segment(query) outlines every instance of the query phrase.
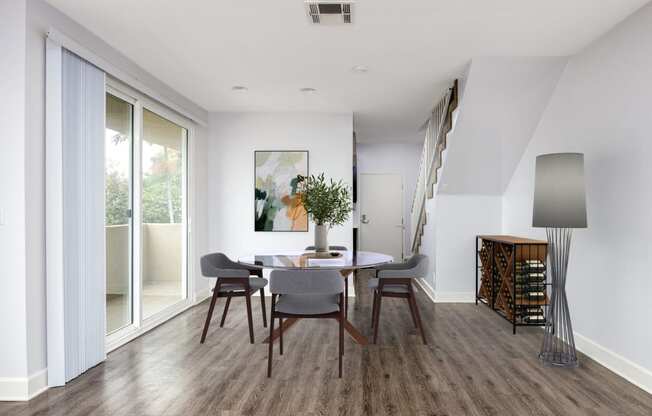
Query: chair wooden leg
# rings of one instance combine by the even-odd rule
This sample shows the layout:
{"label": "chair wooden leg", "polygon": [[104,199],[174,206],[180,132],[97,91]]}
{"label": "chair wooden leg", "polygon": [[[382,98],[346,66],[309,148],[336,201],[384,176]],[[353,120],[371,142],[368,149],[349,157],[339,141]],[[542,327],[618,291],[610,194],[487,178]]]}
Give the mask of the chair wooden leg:
{"label": "chair wooden leg", "polygon": [[210,323],[215,305],[217,298],[218,298],[220,285],[218,280],[214,288],[213,294],[204,326],[200,342],[203,344],[205,340]]}
{"label": "chair wooden leg", "polygon": [[266,306],[265,303],[265,295],[264,288],[261,288],[260,291],[261,302],[262,312],[263,324],[264,328],[267,328]]}
{"label": "chair wooden leg", "polygon": [[274,327],[274,319],[273,310],[270,317],[270,340],[268,348],[268,369],[267,374],[268,378],[271,377],[272,367],[273,342],[271,339],[273,335]]}
{"label": "chair wooden leg", "polygon": [[[352,271],[352,280],[355,293],[361,293],[359,290],[359,279],[357,275],[357,270]],[[356,294],[356,296],[354,300],[354,309],[358,310],[359,306],[359,298]]]}
{"label": "chair wooden leg", "polygon": [[413,302],[412,296],[410,295],[411,296],[406,299],[407,301],[409,306],[410,312],[415,328],[418,329],[419,327],[416,317],[415,312],[415,306]]}
{"label": "chair wooden leg", "polygon": [[374,290],[373,293],[372,313],[371,320],[371,328],[374,328],[375,322],[375,318],[377,306],[377,297],[378,295],[376,290]]}
{"label": "chair wooden leg", "polygon": [[220,323],[220,327],[223,327],[225,322],[226,317],[227,315],[231,300],[232,296],[228,296],[226,300],[226,301],[222,316]]}
{"label": "chair wooden leg", "polygon": [[343,315],[342,310],[340,307],[340,317],[338,321],[339,323],[339,364],[338,362],[339,369],[339,378],[342,378],[342,364],[344,352],[344,330],[343,332],[344,327],[343,322],[345,318],[344,313]]}
{"label": "chair wooden leg", "polygon": [[283,318],[279,317],[279,341],[280,351],[280,355],[283,355]]}
{"label": "chair wooden leg", "polygon": [[410,293],[410,302],[412,303],[417,325],[421,335],[423,342],[423,343],[427,345],[427,342],[425,334],[420,316],[419,310],[416,302],[416,298],[413,290],[411,286],[409,287]]}
{"label": "chair wooden leg", "polygon": [[250,343],[254,345],[253,321],[252,323],[251,297],[252,296],[248,292],[245,296],[247,313],[248,327],[249,327]]}
{"label": "chair wooden leg", "polygon": [[346,318],[348,319],[348,276],[344,279],[345,285],[344,304],[344,313]]}
{"label": "chair wooden leg", "polygon": [[373,343],[376,344],[377,342],[378,333],[379,329],[379,319],[381,307],[382,299],[382,293],[378,292],[377,297],[377,303],[375,315],[374,320],[374,330]]}

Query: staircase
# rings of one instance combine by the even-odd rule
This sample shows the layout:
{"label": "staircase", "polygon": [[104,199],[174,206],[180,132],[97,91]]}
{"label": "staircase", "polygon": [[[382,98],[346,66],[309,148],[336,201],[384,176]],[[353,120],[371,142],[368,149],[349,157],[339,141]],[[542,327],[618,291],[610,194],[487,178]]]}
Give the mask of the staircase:
{"label": "staircase", "polygon": [[434,188],[438,180],[438,171],[442,164],[442,154],[446,147],[446,138],[452,127],[452,116],[458,104],[458,83],[456,79],[452,86],[435,106],[429,119],[425,124],[425,135],[423,149],[420,161],[419,170],[411,211],[411,220],[412,252],[416,254],[419,250],[426,221],[426,200],[434,198]]}

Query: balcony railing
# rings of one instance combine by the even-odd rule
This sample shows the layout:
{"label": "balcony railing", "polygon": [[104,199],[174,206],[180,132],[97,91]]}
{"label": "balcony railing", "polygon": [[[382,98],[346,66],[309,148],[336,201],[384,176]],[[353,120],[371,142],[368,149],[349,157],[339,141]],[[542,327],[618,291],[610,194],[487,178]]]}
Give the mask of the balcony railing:
{"label": "balcony railing", "polygon": [[[144,223],[142,229],[142,267],[143,283],[158,282],[180,283],[182,274],[182,253],[183,229],[181,223]],[[130,245],[129,224],[105,226],[106,238],[107,278],[107,294],[127,294],[129,290],[130,278],[129,268],[130,264]]]}

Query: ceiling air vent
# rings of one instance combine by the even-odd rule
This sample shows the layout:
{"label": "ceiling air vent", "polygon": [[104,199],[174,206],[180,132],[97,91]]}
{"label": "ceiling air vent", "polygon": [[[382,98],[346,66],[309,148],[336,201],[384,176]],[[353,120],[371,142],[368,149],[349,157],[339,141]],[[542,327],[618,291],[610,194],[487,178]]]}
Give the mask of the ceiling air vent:
{"label": "ceiling air vent", "polygon": [[311,23],[325,25],[335,25],[352,24],[352,19],[353,1],[313,0],[306,0],[305,2],[307,14]]}

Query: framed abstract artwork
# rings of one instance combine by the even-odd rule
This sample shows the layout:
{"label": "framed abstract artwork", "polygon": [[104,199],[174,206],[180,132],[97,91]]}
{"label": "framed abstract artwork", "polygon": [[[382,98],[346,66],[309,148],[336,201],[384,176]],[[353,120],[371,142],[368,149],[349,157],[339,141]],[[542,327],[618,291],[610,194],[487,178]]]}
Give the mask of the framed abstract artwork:
{"label": "framed abstract artwork", "polygon": [[254,151],[255,168],[254,172],[255,180],[255,193],[254,197],[255,217],[255,231],[268,232],[308,232],[308,216],[301,202],[301,197],[298,191],[298,175],[308,176],[308,151]]}

